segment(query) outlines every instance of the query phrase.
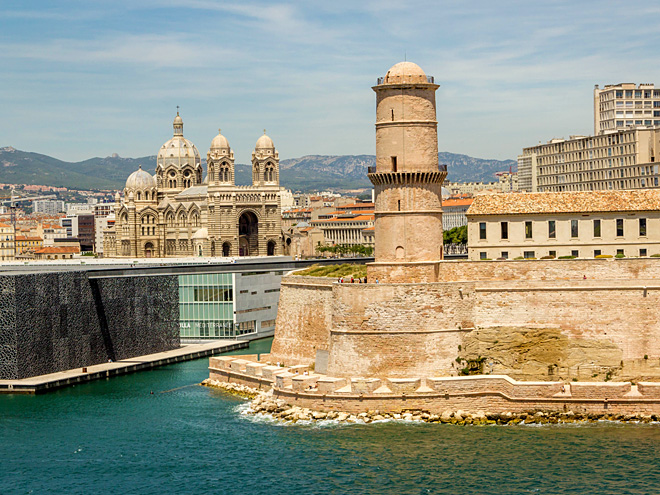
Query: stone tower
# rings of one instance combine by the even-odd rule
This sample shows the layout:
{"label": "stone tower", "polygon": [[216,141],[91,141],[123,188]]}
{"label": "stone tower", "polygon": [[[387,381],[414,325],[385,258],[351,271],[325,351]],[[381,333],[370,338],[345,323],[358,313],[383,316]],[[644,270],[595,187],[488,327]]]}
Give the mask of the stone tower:
{"label": "stone tower", "polygon": [[439,86],[416,63],[402,62],[393,66],[372,88],[377,94],[376,127],[376,167],[369,168],[369,178],[375,187],[375,263],[369,266],[370,279],[378,278],[382,281],[411,282],[437,281],[438,262],[443,256],[443,238],[441,196],[441,186],[447,174],[445,165],[439,166],[438,157],[435,93]]}

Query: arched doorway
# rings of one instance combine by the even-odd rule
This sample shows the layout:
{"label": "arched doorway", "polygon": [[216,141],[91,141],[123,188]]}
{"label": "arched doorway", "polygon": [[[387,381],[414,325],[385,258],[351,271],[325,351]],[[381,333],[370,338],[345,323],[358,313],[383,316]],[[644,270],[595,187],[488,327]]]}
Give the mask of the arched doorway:
{"label": "arched doorway", "polygon": [[231,244],[228,242],[224,242],[222,246],[222,249],[223,257],[228,257],[230,256],[231,248]]}
{"label": "arched doorway", "polygon": [[211,248],[211,256],[214,257],[216,255],[215,250],[215,241],[211,241],[210,250]]}
{"label": "arched doorway", "polygon": [[267,242],[267,255],[269,256],[273,256],[275,253],[275,248],[276,244],[275,241],[271,240]]}
{"label": "arched doorway", "polygon": [[239,255],[244,256],[257,255],[259,252],[258,229],[258,219],[255,213],[250,211],[244,211],[239,218],[238,226],[239,234]]}
{"label": "arched doorway", "polygon": [[144,251],[145,255],[146,258],[150,258],[153,257],[154,251],[154,247],[153,243],[149,242],[147,242],[144,247]]}

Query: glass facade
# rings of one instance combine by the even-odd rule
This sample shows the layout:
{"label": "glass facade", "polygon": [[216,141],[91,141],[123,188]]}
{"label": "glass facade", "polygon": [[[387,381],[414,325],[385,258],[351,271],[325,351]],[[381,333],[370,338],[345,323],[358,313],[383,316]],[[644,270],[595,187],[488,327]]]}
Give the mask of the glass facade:
{"label": "glass facade", "polygon": [[234,282],[232,273],[214,273],[209,274],[201,274],[179,275],[179,284],[180,338],[206,339],[227,338],[236,336],[234,317]]}

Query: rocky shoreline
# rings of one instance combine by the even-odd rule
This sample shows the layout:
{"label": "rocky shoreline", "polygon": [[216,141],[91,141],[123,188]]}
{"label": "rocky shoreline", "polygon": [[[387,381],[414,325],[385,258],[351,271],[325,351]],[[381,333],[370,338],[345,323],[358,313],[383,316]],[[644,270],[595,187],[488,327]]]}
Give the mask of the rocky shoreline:
{"label": "rocky shoreline", "polygon": [[496,413],[484,411],[473,413],[462,411],[445,411],[439,415],[420,410],[407,410],[400,413],[389,413],[377,411],[368,411],[356,414],[352,413],[332,411],[328,412],[317,411],[288,404],[286,400],[274,398],[272,390],[262,391],[240,384],[223,382],[206,378],[200,385],[221,389],[225,392],[252,400],[245,414],[267,416],[287,422],[331,420],[348,423],[369,423],[387,420],[398,420],[450,424],[461,426],[470,425],[560,424],[605,421],[648,423],[660,421],[660,415],[632,414],[592,414],[569,411],[563,412],[548,412],[534,411],[519,413],[510,412]]}

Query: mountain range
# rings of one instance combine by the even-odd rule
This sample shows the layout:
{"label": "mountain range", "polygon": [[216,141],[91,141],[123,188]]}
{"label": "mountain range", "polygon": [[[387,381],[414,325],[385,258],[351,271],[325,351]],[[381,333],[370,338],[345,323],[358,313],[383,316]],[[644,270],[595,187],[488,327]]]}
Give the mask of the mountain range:
{"label": "mountain range", "polygon": [[[17,150],[11,147],[0,148],[0,183],[11,184],[36,184],[87,190],[110,189],[122,189],[127,177],[140,166],[147,171],[155,172],[156,157],[124,158],[116,154],[104,158],[98,157],[79,162],[67,162],[42,154]],[[336,156],[309,155],[280,161],[280,182],[282,186],[295,191],[307,192],[322,190],[333,190],[337,191],[372,187],[367,175],[367,167],[375,165],[375,155],[342,155]],[[448,165],[448,180],[460,182],[480,181],[487,182],[496,180],[494,173],[516,168],[515,160],[498,160],[474,158],[467,155],[439,152],[439,162]],[[251,184],[251,166],[246,164],[236,164],[236,185],[247,185]]]}

